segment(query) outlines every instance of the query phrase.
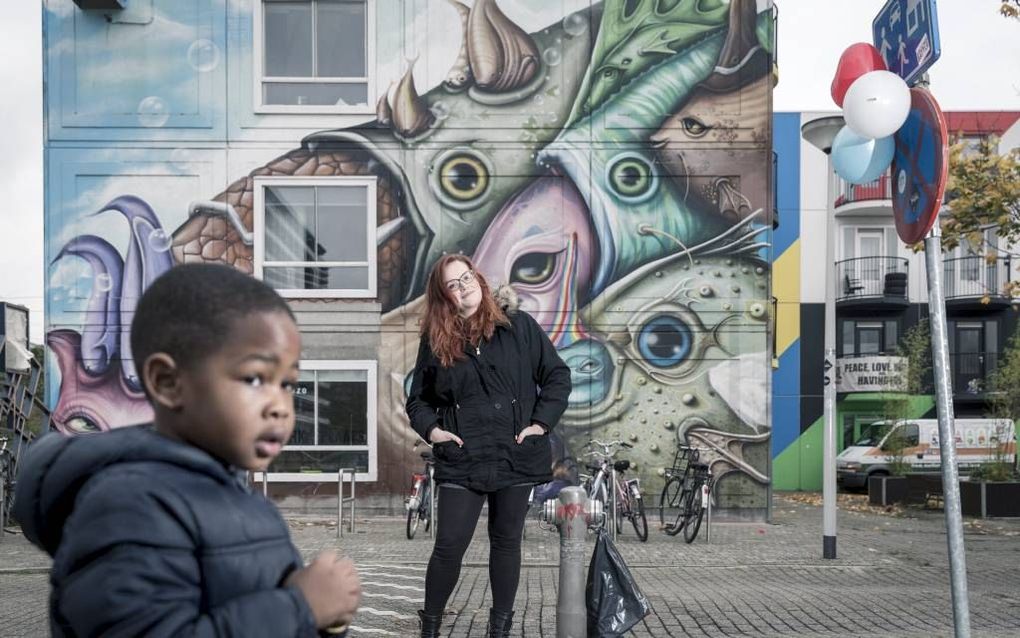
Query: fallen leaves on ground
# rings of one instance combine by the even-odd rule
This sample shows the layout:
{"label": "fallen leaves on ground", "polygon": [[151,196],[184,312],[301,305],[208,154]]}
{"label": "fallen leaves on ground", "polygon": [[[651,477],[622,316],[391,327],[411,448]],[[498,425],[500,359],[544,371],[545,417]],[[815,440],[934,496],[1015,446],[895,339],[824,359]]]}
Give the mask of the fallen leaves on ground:
{"label": "fallen leaves on ground", "polygon": [[[869,504],[867,494],[838,493],[837,498],[837,507],[842,511],[865,513],[898,517],[904,515],[906,509],[901,505],[892,505],[882,506]],[[821,507],[823,503],[822,494],[815,492],[789,492],[776,495],[781,499],[817,507]]]}

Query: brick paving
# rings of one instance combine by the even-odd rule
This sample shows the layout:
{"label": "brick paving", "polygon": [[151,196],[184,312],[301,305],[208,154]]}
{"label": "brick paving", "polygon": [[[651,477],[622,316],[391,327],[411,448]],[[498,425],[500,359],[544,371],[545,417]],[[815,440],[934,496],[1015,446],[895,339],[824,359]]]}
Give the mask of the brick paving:
{"label": "brick paving", "polygon": [[[704,530],[693,546],[652,531],[648,544],[623,531],[618,544],[654,610],[632,634],[636,636],[952,636],[952,614],[942,512],[909,510],[901,517],[866,511],[840,511],[838,560],[821,560],[821,508],[779,494],[775,501],[773,524],[726,523],[713,525],[711,544],[704,541]],[[416,630],[415,609],[420,609],[431,539],[421,531],[412,542],[404,537],[403,521],[393,518],[359,519],[357,532],[337,541],[335,524],[325,519],[290,516],[295,542],[308,557],[326,548],[340,548],[360,564],[366,593],[353,635],[411,636]],[[1020,520],[968,522],[966,538],[972,624],[974,636],[1020,636]],[[0,548],[0,636],[46,636],[47,557],[10,533]],[[514,636],[555,637],[558,538],[529,520]],[[462,578],[448,606],[443,635],[454,637],[483,636],[490,602],[486,564],[488,545],[482,524],[466,557]]]}

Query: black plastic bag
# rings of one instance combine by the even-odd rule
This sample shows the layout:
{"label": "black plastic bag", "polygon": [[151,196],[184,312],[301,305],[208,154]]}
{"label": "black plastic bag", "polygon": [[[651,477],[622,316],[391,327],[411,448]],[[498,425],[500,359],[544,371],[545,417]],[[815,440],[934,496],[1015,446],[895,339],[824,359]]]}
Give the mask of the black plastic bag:
{"label": "black plastic bag", "polygon": [[651,609],[649,602],[641,592],[622,557],[604,529],[600,528],[588,572],[586,592],[588,625],[587,632],[588,638],[615,638],[628,632],[646,616]]}

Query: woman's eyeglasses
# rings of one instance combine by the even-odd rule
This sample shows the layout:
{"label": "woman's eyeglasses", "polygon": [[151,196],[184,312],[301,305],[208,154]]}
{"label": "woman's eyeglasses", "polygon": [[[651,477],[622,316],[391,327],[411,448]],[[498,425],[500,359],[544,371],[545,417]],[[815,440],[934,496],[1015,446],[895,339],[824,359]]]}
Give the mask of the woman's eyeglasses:
{"label": "woman's eyeglasses", "polygon": [[452,293],[456,292],[459,290],[465,290],[476,281],[475,273],[471,269],[462,274],[459,278],[446,282],[445,285],[448,291]]}

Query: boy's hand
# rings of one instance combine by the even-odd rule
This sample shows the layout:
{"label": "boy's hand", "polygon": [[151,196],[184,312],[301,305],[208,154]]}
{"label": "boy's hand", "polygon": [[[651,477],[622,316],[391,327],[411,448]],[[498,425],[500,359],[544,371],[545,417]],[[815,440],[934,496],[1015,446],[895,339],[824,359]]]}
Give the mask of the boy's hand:
{"label": "boy's hand", "polygon": [[360,580],[353,562],[348,559],[340,559],[335,551],[326,551],[321,553],[306,567],[291,573],[284,585],[297,587],[305,597],[314,616],[317,627],[321,629],[338,624],[350,624],[360,603],[361,595],[361,587]]}

